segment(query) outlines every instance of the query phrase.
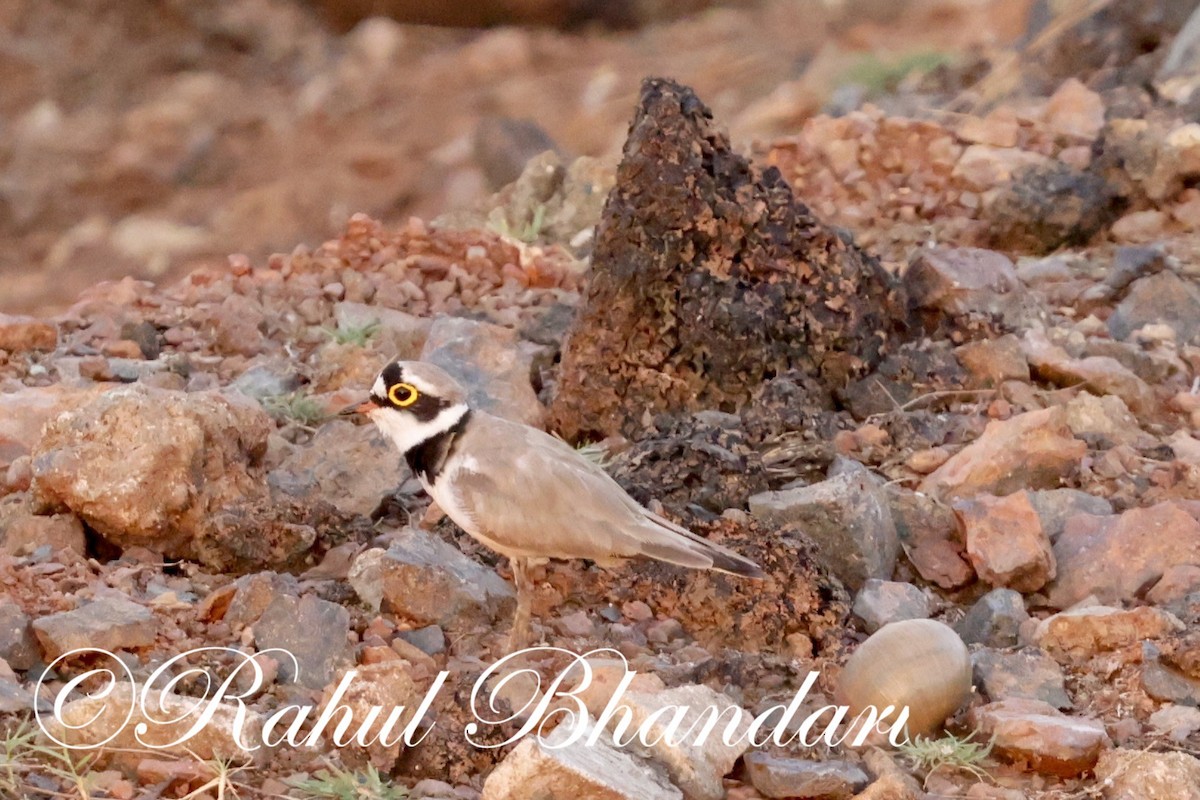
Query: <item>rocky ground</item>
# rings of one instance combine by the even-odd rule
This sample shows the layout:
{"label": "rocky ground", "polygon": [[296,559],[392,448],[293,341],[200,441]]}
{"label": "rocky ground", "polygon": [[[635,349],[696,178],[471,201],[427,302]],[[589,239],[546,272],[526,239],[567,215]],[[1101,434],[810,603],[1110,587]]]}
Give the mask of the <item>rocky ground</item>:
{"label": "rocky ground", "polygon": [[[1200,81],[1199,47],[1165,4],[1070,11],[1042,21],[1018,56],[941,68],[871,103],[811,117],[743,157],[699,92],[661,80],[642,87],[618,166],[540,155],[480,213],[386,225],[356,213],[336,239],[269,257],[238,255],[158,285],[131,278],[96,285],[56,316],[0,316],[0,723],[0,795],[19,797],[359,797],[504,798],[1195,798],[1200,781],[1200,375],[1200,133],[1190,92]],[[329,416],[360,394],[393,355],[431,360],[462,376],[476,403],[583,444],[639,501],[759,561],[767,575],[760,583],[654,565],[551,564],[537,571],[536,630],[545,642],[576,652],[611,646],[640,673],[625,699],[640,720],[667,704],[737,706],[757,714],[790,700],[810,670],[821,671],[805,713],[893,679],[916,707],[950,706],[929,724],[934,743],[895,750],[830,746],[591,748],[475,747],[464,740],[474,682],[502,652],[514,601],[507,565],[439,515],[374,428]],[[191,665],[227,672],[248,657],[263,672],[263,687],[247,687],[251,729],[287,704],[323,704],[349,667],[360,672],[348,705],[416,708],[440,669],[451,673],[428,715],[428,736],[417,746],[279,748],[241,763],[227,707],[184,748],[147,749],[127,729],[80,764],[28,734],[32,709],[104,659],[58,657],[81,646],[112,651],[138,681],[181,652],[209,646]],[[587,707],[602,709],[617,677],[614,661],[598,661]],[[928,617],[954,632],[891,638],[886,624]],[[170,712],[205,688],[179,667],[180,681],[157,699]],[[119,727],[97,700],[75,699],[63,716]],[[504,688],[495,720],[524,705],[534,686],[516,679]],[[482,743],[503,743],[520,719],[481,728]],[[562,653],[532,663],[547,678],[566,664]],[[958,708],[953,684],[964,675],[974,688]]]}
{"label": "rocky ground", "polygon": [[[358,211],[393,222],[474,207],[517,176],[527,159],[552,146],[569,161],[586,154],[614,165],[642,77],[664,74],[682,79],[706,96],[743,142],[788,130],[824,105],[831,88],[852,83],[851,94],[874,93],[905,73],[895,65],[955,60],[975,46],[1011,41],[1021,33],[1027,0],[912,0],[898,19],[891,2],[822,0],[723,3],[640,0],[484,0],[478,3],[395,2],[393,9],[499,8],[494,20],[521,20],[520,7],[711,9],[682,19],[658,19],[631,30],[504,27],[486,30],[422,27],[359,13],[390,4],[309,0],[93,0],[68,4],[5,0],[0,5],[0,235],[7,245],[0,250],[0,311],[59,313],[83,290],[99,281],[126,275],[167,282],[237,251],[256,259],[330,239]],[[350,30],[328,28],[314,6],[336,12]]]}

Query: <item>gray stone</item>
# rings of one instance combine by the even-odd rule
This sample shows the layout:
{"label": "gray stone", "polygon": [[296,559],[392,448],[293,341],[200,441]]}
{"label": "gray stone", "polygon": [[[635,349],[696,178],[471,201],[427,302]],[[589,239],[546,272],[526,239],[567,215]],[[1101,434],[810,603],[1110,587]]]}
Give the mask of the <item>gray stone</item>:
{"label": "gray stone", "polygon": [[1160,659],[1158,647],[1146,641],[1143,645],[1143,666],[1141,676],[1142,687],[1147,695],[1159,701],[1182,704],[1190,706],[1200,706],[1200,680],[1163,663]]}
{"label": "gray stone", "polygon": [[930,616],[929,598],[919,588],[909,583],[870,579],[865,582],[855,599],[852,610],[857,617],[862,620],[868,633],[873,633],[887,623],[907,619],[924,619]]}
{"label": "gray stone", "polygon": [[31,711],[33,707],[33,694],[22,686],[15,680],[0,673],[0,713],[10,713],[14,714]]}
{"label": "gray stone", "polygon": [[397,635],[423,652],[430,655],[434,655],[445,650],[446,640],[444,632],[439,625],[429,625],[413,630],[398,631]]}
{"label": "gray stone", "polygon": [[373,608],[384,610],[414,625],[439,625],[445,629],[459,631],[477,626],[487,626],[511,613],[515,607],[515,594],[509,585],[496,573],[472,560],[450,545],[422,531],[410,528],[402,531],[387,550],[376,548],[365,551],[353,563],[348,578],[350,584],[364,601]]}
{"label": "gray stone", "polygon": [[343,419],[323,424],[306,447],[298,447],[270,474],[269,481],[295,496],[314,496],[346,512],[369,516],[379,505],[410,473],[394,446],[382,436],[374,425],[355,425]]}
{"label": "gray stone", "polygon": [[807,487],[756,494],[749,498],[750,514],[767,525],[799,524],[819,547],[818,556],[828,568],[850,588],[857,590],[870,578],[890,579],[899,551],[899,539],[885,493],[866,471],[849,470]]}
{"label": "gray stone", "polygon": [[540,427],[544,413],[531,383],[532,357],[530,352],[521,348],[517,334],[509,329],[483,322],[458,317],[440,316],[434,320],[420,358],[441,367],[458,380],[466,390],[472,407],[519,422]]}
{"label": "gray stone", "polygon": [[996,648],[1012,647],[1018,643],[1018,633],[1021,625],[1029,619],[1022,596],[1019,592],[1005,588],[997,588],[987,593],[974,604],[963,619],[955,627],[966,644],[980,644]]}
{"label": "gray stone", "polygon": [[80,648],[102,649],[110,652],[153,645],[156,637],[156,626],[153,614],[143,606],[122,597],[106,596],[71,611],[62,612],[39,618],[33,622],[32,627],[47,658],[52,660],[65,653]]}
{"label": "gray stone", "polygon": [[23,670],[29,669],[39,662],[40,657],[29,619],[18,605],[12,602],[0,603],[0,656],[12,669]]}
{"label": "gray stone", "polygon": [[233,381],[232,388],[249,397],[259,400],[286,395],[297,391],[303,384],[293,362],[280,360],[269,364],[256,364],[247,369]]}
{"label": "gray stone", "polygon": [[960,588],[975,579],[975,572],[967,559],[958,520],[950,506],[929,495],[912,491],[894,484],[885,487],[889,506],[904,552],[922,578],[946,589]]}
{"label": "gray stone", "polygon": [[1002,253],[978,248],[933,247],[918,251],[902,278],[911,306],[953,316],[970,314],[1016,316],[1029,301],[1011,260]]}
{"label": "gray stone", "polygon": [[1179,343],[1200,343],[1200,292],[1194,284],[1169,271],[1165,271],[1138,280],[1132,283],[1126,296],[1118,305],[1108,320],[1109,331],[1115,339],[1127,340],[1132,333],[1147,324],[1158,323],[1166,324],[1175,331]]}
{"label": "gray stone", "polygon": [[275,648],[286,650],[295,657],[295,663],[284,654],[276,655],[280,665],[279,674],[284,681],[293,681],[310,689],[322,689],[335,678],[340,669],[352,663],[353,651],[348,638],[350,621],[349,612],[341,606],[309,595],[298,598],[286,595],[277,597],[269,604],[253,627],[255,642],[259,651]]}
{"label": "gray stone", "polygon": [[1061,666],[1049,655],[1035,648],[1028,648],[1013,653],[984,648],[972,654],[975,681],[990,700],[1021,698],[1039,700],[1060,709],[1069,709],[1074,705],[1066,691],[1064,677]]}
{"label": "gray stone", "polygon": [[1067,519],[1073,515],[1082,513],[1098,516],[1107,516],[1113,513],[1112,504],[1106,499],[1075,489],[1064,488],[1028,492],[1029,499],[1041,521],[1043,530],[1053,543],[1063,531]]}
{"label": "gray stone", "polygon": [[759,751],[746,754],[744,762],[750,781],[758,793],[768,798],[789,798],[793,797],[816,798],[827,800],[845,800],[867,786],[870,779],[862,769],[845,761],[833,760],[817,761],[791,757],[773,755]]}

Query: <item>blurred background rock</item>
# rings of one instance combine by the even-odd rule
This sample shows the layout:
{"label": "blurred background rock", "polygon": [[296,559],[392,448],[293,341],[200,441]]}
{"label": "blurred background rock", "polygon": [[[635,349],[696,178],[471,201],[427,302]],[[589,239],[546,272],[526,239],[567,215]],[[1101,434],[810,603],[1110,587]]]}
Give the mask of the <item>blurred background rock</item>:
{"label": "blurred background rock", "polygon": [[361,210],[387,222],[480,208],[536,154],[551,148],[568,164],[579,155],[614,162],[643,76],[666,74],[692,86],[730,126],[736,147],[796,131],[805,119],[825,109],[842,114],[908,78],[967,63],[1017,42],[1054,9],[1030,16],[1029,0],[616,0],[490,0],[486,2],[433,2],[429,0],[0,0],[0,311],[32,313],[61,309],[97,280],[127,275],[166,279],[239,251],[256,260],[304,242],[312,247],[339,232],[349,215]]}

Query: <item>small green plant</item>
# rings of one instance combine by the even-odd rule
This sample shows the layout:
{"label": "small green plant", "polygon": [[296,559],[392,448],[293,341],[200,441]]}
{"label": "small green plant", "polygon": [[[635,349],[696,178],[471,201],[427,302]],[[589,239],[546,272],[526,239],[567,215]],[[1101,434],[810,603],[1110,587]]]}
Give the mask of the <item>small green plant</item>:
{"label": "small green plant", "polygon": [[311,798],[320,798],[324,800],[403,800],[408,797],[407,789],[394,785],[380,774],[372,764],[362,771],[352,771],[340,768],[321,769],[307,779],[292,781],[294,787]]}
{"label": "small green plant", "polygon": [[940,738],[915,737],[899,747],[899,752],[916,768],[926,772],[925,781],[926,785],[934,772],[943,769],[970,773],[980,780],[986,780],[989,776],[980,764],[991,754],[992,744],[990,740],[986,745],[972,741],[975,734],[973,732],[965,737],[957,737],[952,734],[948,734]]}
{"label": "small green plant", "polygon": [[285,422],[293,422],[304,427],[314,427],[327,419],[322,405],[302,390],[288,394],[263,398],[261,402],[266,411],[277,420]]}
{"label": "small green plant", "polygon": [[328,336],[331,341],[337,344],[350,344],[360,347],[364,347],[381,331],[381,323],[376,319],[361,325],[351,325],[343,326],[340,322],[336,328],[322,327],[322,331]]}
{"label": "small green plant", "polygon": [[841,77],[841,82],[857,84],[866,88],[869,94],[873,96],[896,90],[900,83],[912,72],[927,73],[939,66],[949,63],[951,59],[947,53],[929,51],[910,52],[898,58],[884,60],[873,54],[865,57],[845,71]]}
{"label": "small green plant", "polygon": [[95,760],[96,754],[92,753],[81,757],[62,747],[53,747],[40,742],[36,731],[29,724],[23,723],[0,738],[0,797],[25,797],[30,786],[26,778],[37,773],[51,776],[70,788],[70,794],[59,795],[65,797],[77,797],[81,800],[91,800],[92,793],[90,764]]}
{"label": "small green plant", "polygon": [[488,216],[488,227],[502,236],[529,244],[536,242],[540,236],[545,223],[546,209],[544,204],[539,204],[535,207],[533,215],[529,222],[516,228],[511,224],[503,209],[497,208]]}

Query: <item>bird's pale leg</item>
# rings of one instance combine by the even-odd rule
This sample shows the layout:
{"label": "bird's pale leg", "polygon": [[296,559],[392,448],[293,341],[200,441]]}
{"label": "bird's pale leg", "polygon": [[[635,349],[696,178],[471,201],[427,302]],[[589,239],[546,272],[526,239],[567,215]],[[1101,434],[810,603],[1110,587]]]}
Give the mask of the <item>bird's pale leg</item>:
{"label": "bird's pale leg", "polygon": [[512,653],[525,648],[529,643],[531,623],[532,590],[526,573],[529,565],[527,559],[514,557],[511,561],[517,595],[517,608],[508,644],[508,652]]}

